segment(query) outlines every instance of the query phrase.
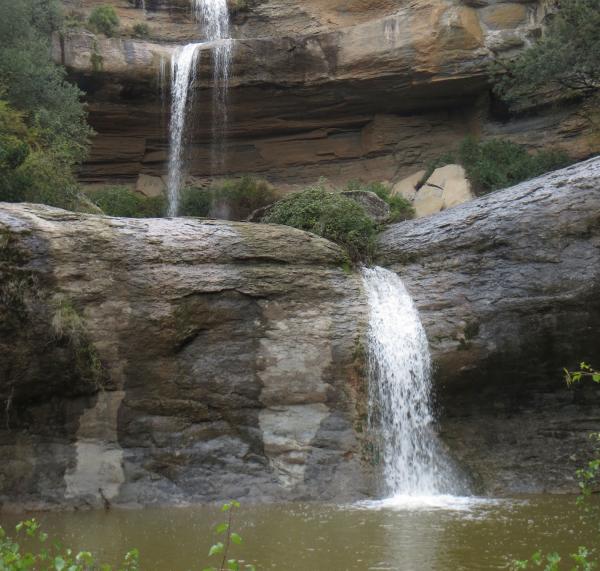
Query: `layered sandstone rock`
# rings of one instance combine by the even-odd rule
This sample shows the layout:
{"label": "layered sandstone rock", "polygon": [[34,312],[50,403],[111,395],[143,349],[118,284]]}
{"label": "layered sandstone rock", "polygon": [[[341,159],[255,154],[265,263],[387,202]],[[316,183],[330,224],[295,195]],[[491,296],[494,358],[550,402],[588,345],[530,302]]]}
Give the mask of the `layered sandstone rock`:
{"label": "layered sandstone rock", "polygon": [[[579,158],[588,157],[595,144],[586,137],[587,128],[570,109],[508,123],[489,112],[487,65],[492,58],[523,46],[537,33],[545,13],[544,2],[463,2],[447,0],[388,2],[311,0],[300,5],[290,0],[250,1],[233,19],[233,62],[231,70],[226,155],[223,165],[211,165],[211,45],[202,47],[193,138],[189,156],[191,175],[201,179],[258,172],[283,188],[297,186],[324,176],[339,184],[353,179],[397,181],[456,145],[467,134],[506,135],[533,147],[559,145]],[[84,182],[124,181],[134,183],[139,175],[164,176],[168,154],[168,91],[166,65],[174,49],[183,43],[202,39],[184,0],[147,2],[146,16],[132,1],[112,0],[122,18],[122,37],[109,39],[76,29],[55,40],[55,58],[63,62],[88,93],[91,122],[97,132],[90,159],[80,173]],[[152,30],[148,39],[134,39],[129,32],[135,22],[146,21]],[[88,14],[96,0],[82,0],[79,10]]]}

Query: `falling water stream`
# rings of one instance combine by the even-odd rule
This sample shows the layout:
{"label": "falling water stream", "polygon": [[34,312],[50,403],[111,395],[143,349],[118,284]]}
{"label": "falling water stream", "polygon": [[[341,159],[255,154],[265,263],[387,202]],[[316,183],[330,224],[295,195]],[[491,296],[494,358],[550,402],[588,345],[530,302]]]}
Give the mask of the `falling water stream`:
{"label": "falling water stream", "polygon": [[170,134],[170,148],[167,190],[168,190],[168,216],[176,216],[178,212],[180,189],[183,181],[184,149],[188,103],[190,96],[190,89],[195,77],[197,66],[198,50],[200,43],[186,45],[178,48],[172,56],[171,65],[171,115],[169,128]]}
{"label": "falling water stream", "polygon": [[427,338],[416,308],[410,295],[399,277],[393,272],[379,267],[363,269],[363,277],[370,310],[367,361],[370,384],[369,405],[369,423],[378,448],[383,469],[384,493],[393,498],[423,498],[465,492],[436,434],[431,398],[431,361]]}
{"label": "falling water stream", "polygon": [[175,217],[178,213],[180,190],[185,178],[184,171],[186,155],[186,134],[190,132],[186,127],[190,108],[193,108],[194,99],[191,94],[197,70],[199,47],[204,44],[211,44],[213,56],[213,86],[211,144],[211,170],[214,171],[224,165],[224,142],[228,116],[227,109],[227,99],[231,50],[229,26],[229,15],[226,0],[191,0],[193,14],[202,27],[205,42],[189,44],[179,48],[172,54],[171,69],[171,116],[169,129],[170,145],[168,180],[168,214]]}

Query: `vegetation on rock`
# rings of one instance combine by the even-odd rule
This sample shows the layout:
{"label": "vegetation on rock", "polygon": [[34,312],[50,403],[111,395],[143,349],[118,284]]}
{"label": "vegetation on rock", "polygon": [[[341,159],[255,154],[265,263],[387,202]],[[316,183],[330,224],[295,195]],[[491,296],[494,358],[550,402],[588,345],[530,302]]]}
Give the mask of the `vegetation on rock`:
{"label": "vegetation on rock", "polygon": [[529,153],[525,147],[504,139],[492,139],[485,141],[479,141],[472,137],[467,137],[460,145],[458,152],[446,154],[429,164],[423,177],[421,185],[428,179],[436,168],[456,162],[463,166],[475,193],[482,194],[508,187],[551,171],[565,166],[570,163],[569,157],[562,151],[552,149],[539,151],[534,154]]}
{"label": "vegetation on rock", "polygon": [[72,168],[86,157],[91,131],[86,122],[86,111],[80,100],[82,94],[78,88],[66,81],[64,68],[53,63],[50,54],[50,34],[60,28],[61,18],[56,0],[44,2],[25,0],[19,2],[0,0],[0,200],[37,202],[69,208],[77,202],[77,187]]}
{"label": "vegetation on rock", "polygon": [[182,194],[180,209],[181,214],[187,216],[208,217],[229,220],[245,220],[255,210],[271,204],[277,200],[280,196],[276,189],[263,180],[250,177],[244,177],[236,180],[227,180],[208,189],[203,189],[191,187],[185,188]]}
{"label": "vegetation on rock", "polygon": [[90,200],[102,210],[104,214],[117,217],[131,217],[136,218],[159,217],[164,216],[166,208],[166,202],[163,196],[153,197],[149,198],[135,192],[124,186],[114,186],[112,187],[105,187],[101,189],[87,192]]}
{"label": "vegetation on rock", "polygon": [[111,37],[115,35],[119,27],[120,23],[118,16],[114,8],[109,5],[102,5],[94,8],[88,19],[88,26],[92,31],[106,35],[107,37]]}
{"label": "vegetation on rock", "polygon": [[600,0],[554,0],[555,13],[551,14],[549,22],[540,40],[524,51],[511,61],[501,61],[496,63],[493,68],[496,84],[495,89],[498,94],[517,107],[522,107],[541,102],[575,96],[597,96],[600,85]]}
{"label": "vegetation on rock", "polygon": [[377,231],[377,226],[368,216],[362,207],[352,200],[336,192],[331,192],[325,189],[322,182],[303,191],[290,196],[276,203],[263,219],[265,223],[283,224],[311,232],[337,243],[346,249],[351,259],[356,261],[367,259],[371,256]]}
{"label": "vegetation on rock", "polygon": [[381,182],[376,182],[364,183],[360,181],[350,181],[345,189],[350,191],[359,190],[372,192],[387,203],[390,207],[390,215],[388,221],[390,223],[397,222],[414,218],[415,211],[411,203],[405,198],[401,196],[393,196],[389,188]]}

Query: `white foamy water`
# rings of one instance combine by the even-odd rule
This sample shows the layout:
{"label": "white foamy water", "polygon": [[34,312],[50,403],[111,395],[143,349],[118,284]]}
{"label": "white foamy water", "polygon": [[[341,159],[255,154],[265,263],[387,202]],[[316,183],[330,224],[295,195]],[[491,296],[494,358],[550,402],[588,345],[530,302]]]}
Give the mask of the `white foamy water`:
{"label": "white foamy water", "polygon": [[439,506],[459,505],[467,500],[454,495],[465,492],[436,434],[431,398],[431,361],[427,338],[417,310],[401,279],[393,272],[379,267],[363,269],[363,277],[370,310],[367,359],[369,382],[369,423],[382,470],[384,493],[389,497],[378,504],[386,507]]}
{"label": "white foamy water", "polygon": [[168,216],[176,216],[178,212],[180,190],[184,179],[185,143],[187,113],[191,90],[196,74],[198,54],[199,43],[189,44],[179,48],[173,53],[171,61],[171,113],[169,130],[170,140],[170,147],[168,179],[167,187],[168,195]]}
{"label": "white foamy water", "polygon": [[202,31],[206,40],[213,43],[212,49],[213,57],[213,87],[211,143],[211,167],[213,172],[222,168],[225,162],[225,136],[228,120],[228,107],[227,102],[229,78],[229,73],[232,51],[232,45],[229,26],[229,13],[226,0],[192,0],[193,11],[197,20],[202,25]]}

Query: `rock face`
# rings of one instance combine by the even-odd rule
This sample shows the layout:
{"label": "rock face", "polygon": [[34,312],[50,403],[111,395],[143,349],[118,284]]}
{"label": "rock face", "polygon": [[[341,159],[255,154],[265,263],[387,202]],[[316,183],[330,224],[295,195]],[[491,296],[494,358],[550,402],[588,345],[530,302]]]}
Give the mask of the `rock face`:
{"label": "rock face", "polygon": [[[580,159],[589,156],[595,147],[586,136],[586,127],[572,108],[508,122],[489,95],[487,65],[492,58],[519,49],[539,33],[546,2],[536,0],[516,2],[465,2],[457,0],[424,0],[419,2],[308,0],[300,5],[290,0],[253,0],[233,17],[233,60],[230,79],[226,158],[222,166],[211,165],[211,45],[202,46],[196,90],[197,106],[189,158],[191,175],[199,179],[253,173],[262,175],[283,188],[313,182],[321,175],[341,184],[353,179],[398,181],[454,147],[467,134],[508,136],[533,148],[556,144]],[[139,175],[164,176],[168,164],[168,64],[172,51],[182,43],[202,40],[202,32],[190,19],[189,2],[182,0],[148,1],[146,15],[126,0],[112,0],[122,19],[122,35],[118,38],[97,37],[84,30],[73,30],[54,42],[55,59],[64,63],[88,94],[90,120],[97,133],[90,158],[82,168],[81,179],[88,183],[114,181],[134,183]],[[64,0],[68,9],[88,14],[97,0]],[[131,37],[132,25],[144,21],[151,28],[148,39]]]}
{"label": "rock face", "polygon": [[286,227],[194,220],[133,220],[74,214],[42,206],[3,204],[0,210],[0,351],[1,451],[0,502],[14,504],[102,505],[103,498],[112,503],[171,503],[239,497],[254,500],[265,498],[355,498],[369,492],[369,470],[362,461],[358,429],[363,421],[360,395],[364,391],[359,348],[366,315],[359,277],[342,269],[345,258],[337,247],[320,238]]}
{"label": "rock face", "polygon": [[[41,205],[0,205],[0,451],[0,501],[7,505],[99,506],[104,502],[142,504],[202,501],[227,498],[348,500],[364,497],[375,489],[367,442],[363,441],[367,387],[364,377],[364,344],[368,311],[359,272],[346,273],[344,255],[335,245],[310,234],[281,226],[188,219],[133,220],[69,213]],[[441,435],[478,490],[494,494],[547,490],[573,490],[572,473],[585,459],[589,431],[600,430],[600,391],[595,387],[570,392],[561,381],[561,369],[585,360],[597,365],[600,327],[600,164],[597,158],[424,218],[392,225],[381,235],[379,263],[399,273],[420,310],[435,360]]]}
{"label": "rock face", "polygon": [[389,266],[401,276],[419,307],[435,360],[442,433],[451,449],[482,489],[489,492],[518,492],[548,489],[569,489],[575,468],[581,465],[589,448],[588,433],[600,429],[600,390],[568,390],[562,380],[562,367],[574,368],[582,360],[597,363],[600,339],[600,157],[456,207],[434,216],[394,225],[381,235],[379,264]]}
{"label": "rock face", "polygon": [[469,201],[475,198],[463,167],[455,164],[448,164],[435,170],[419,190],[415,192],[414,201],[415,214],[417,218],[425,217]]}

